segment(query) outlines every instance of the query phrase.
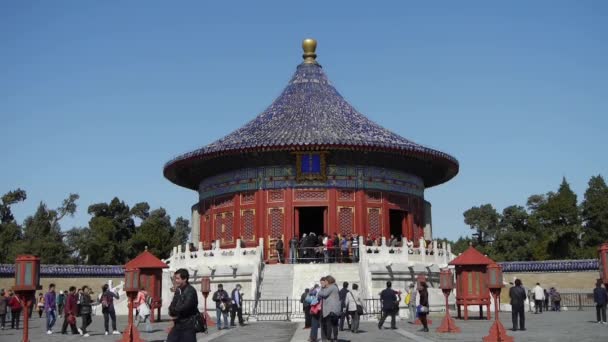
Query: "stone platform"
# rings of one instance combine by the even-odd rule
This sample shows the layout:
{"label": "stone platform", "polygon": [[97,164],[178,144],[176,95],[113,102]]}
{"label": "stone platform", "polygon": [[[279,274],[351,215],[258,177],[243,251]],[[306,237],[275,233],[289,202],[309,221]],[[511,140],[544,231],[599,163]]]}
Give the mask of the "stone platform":
{"label": "stone platform", "polygon": [[[518,342],[578,342],[605,341],[608,336],[608,325],[596,324],[594,310],[578,312],[549,312],[537,315],[526,313],[527,331],[507,332]],[[429,333],[419,332],[420,326],[415,326],[401,320],[397,324],[398,330],[384,329],[379,331],[375,322],[361,322],[362,333],[339,332],[339,341],[365,342],[370,341],[416,341],[420,342],[439,341],[480,341],[487,333],[492,322],[476,320],[463,321],[458,319],[456,322],[463,332],[459,334],[441,334],[433,332],[441,320],[439,315],[433,315],[434,324]],[[309,330],[303,330],[303,323],[281,322],[256,322],[244,327],[218,331],[215,327],[210,329],[209,334],[198,334],[198,341],[229,342],[254,341],[277,342],[299,342],[308,340]],[[76,335],[62,335],[58,333],[62,319],[55,327],[53,335],[46,335],[44,330],[45,318],[33,318],[30,327],[30,338],[31,342],[46,341],[50,342],[69,341],[116,341],[120,336],[103,336],[103,317],[95,316],[90,330],[91,336],[87,338]],[[167,321],[153,324],[153,333],[142,333],[142,337],[147,341],[164,341],[169,323]],[[0,331],[0,342],[17,342],[21,340],[21,331],[9,330]],[[511,329],[510,313],[501,313],[502,321],[506,328]],[[118,329],[124,329],[126,322],[126,316],[118,316]],[[387,321],[385,327],[391,326]]]}

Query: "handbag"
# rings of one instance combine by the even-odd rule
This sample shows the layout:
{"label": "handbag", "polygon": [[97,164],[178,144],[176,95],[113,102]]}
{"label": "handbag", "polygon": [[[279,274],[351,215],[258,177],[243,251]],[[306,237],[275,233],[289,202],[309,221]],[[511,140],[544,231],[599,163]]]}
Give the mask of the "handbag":
{"label": "handbag", "polygon": [[359,315],[363,315],[364,313],[363,306],[359,304],[356,305],[357,309],[357,314]]}
{"label": "handbag", "polygon": [[197,311],[197,313],[193,316],[194,324],[194,328],[197,334],[198,333],[207,332],[207,328],[206,319],[205,313],[202,313]]}
{"label": "handbag", "polygon": [[419,305],[417,307],[417,313],[420,314],[427,314],[429,312],[429,308],[425,306]]}
{"label": "handbag", "polygon": [[363,315],[363,306],[357,303],[356,299],[355,299],[353,294],[351,293],[353,292],[349,292],[354,302],[355,300],[356,306],[356,311],[358,315]]}
{"label": "handbag", "polygon": [[315,315],[319,313],[322,310],[321,303],[319,302],[311,306],[310,311],[310,313]]}
{"label": "handbag", "polygon": [[68,324],[73,325],[77,324],[76,323],[76,316],[72,314],[69,314],[67,320]]}

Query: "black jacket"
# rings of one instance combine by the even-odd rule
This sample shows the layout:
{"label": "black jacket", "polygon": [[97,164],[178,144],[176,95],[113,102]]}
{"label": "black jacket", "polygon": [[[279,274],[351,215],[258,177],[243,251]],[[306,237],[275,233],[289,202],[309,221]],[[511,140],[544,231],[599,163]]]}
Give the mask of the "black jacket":
{"label": "black jacket", "polygon": [[395,302],[397,301],[397,296],[394,290],[390,288],[386,288],[381,292],[380,297],[382,304],[382,310],[386,311],[393,310],[394,310],[395,306]]}
{"label": "black jacket", "polygon": [[521,307],[525,304],[524,303],[527,298],[526,292],[524,288],[520,286],[514,286],[510,288],[509,292],[509,296],[511,299],[510,304],[513,306],[517,307]]}
{"label": "black jacket", "polygon": [[226,291],[222,289],[223,290],[217,290],[213,295],[212,299],[216,304],[216,309],[219,309],[220,307],[221,302],[229,303],[231,298],[230,297]]}
{"label": "black jacket", "polygon": [[594,300],[596,304],[600,305],[604,305],[608,303],[608,293],[605,288],[600,287],[596,287],[593,292],[594,296]]}
{"label": "black jacket", "polygon": [[198,312],[198,299],[196,290],[189,284],[187,284],[182,288],[177,288],[172,301],[169,307],[169,315],[176,318],[174,320],[176,329],[193,329],[194,320],[193,318]]}
{"label": "black jacket", "polygon": [[84,315],[91,314],[92,312],[92,305],[91,307],[92,302],[91,298],[89,294],[82,293],[81,297],[80,298],[80,309],[79,314]]}
{"label": "black jacket", "polygon": [[343,288],[339,290],[339,298],[341,303],[341,307],[344,308],[344,307],[346,296],[349,292],[350,291],[346,288]]}

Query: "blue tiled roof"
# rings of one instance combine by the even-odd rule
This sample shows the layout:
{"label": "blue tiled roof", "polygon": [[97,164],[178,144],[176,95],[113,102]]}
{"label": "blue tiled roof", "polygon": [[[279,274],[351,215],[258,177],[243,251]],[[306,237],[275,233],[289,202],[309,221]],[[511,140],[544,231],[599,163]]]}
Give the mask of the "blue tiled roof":
{"label": "blue tiled roof", "polygon": [[[90,277],[120,277],[124,276],[124,270],[122,265],[104,265],[96,266],[74,265],[41,265],[41,276],[46,277],[71,277],[76,276],[81,277],[85,276]],[[2,264],[0,267],[0,277],[10,277],[14,276],[14,264]]]}
{"label": "blue tiled roof", "polygon": [[540,261],[528,261],[506,262],[499,262],[498,264],[502,266],[504,272],[562,272],[585,271],[599,271],[598,259],[585,259],[583,260],[562,260]]}
{"label": "blue tiled roof", "polygon": [[394,152],[421,157],[429,161],[438,160],[451,165],[452,170],[447,181],[457,173],[458,163],[455,158],[447,154],[415,143],[398,135],[370,120],[348,103],[331,84],[320,65],[313,63],[301,63],[295,73],[282,93],[267,109],[242,127],[222,138],[194,151],[179,156],[165,164],[165,175],[168,169],[183,161],[211,157],[224,154],[264,150],[289,150],[313,147],[328,149],[349,147],[375,151]]}

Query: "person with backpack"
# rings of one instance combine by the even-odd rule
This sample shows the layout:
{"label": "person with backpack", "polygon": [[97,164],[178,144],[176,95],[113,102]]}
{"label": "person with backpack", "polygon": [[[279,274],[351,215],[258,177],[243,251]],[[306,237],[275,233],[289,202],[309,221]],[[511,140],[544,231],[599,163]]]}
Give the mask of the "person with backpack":
{"label": "person with backpack", "polygon": [[151,308],[150,303],[152,297],[148,295],[148,293],[143,286],[138,293],[136,300],[134,302],[136,309],[137,323],[137,327],[142,322],[146,323],[146,332],[151,332],[151,327],[150,320]]}
{"label": "person with backpack", "polygon": [[91,336],[87,333],[87,328],[92,322],[92,302],[90,294],[90,288],[86,285],[82,287],[80,297],[80,307],[79,311],[81,318],[82,325],[78,330],[79,333],[85,337]]}
{"label": "person with backpack", "polygon": [[119,299],[119,295],[115,292],[111,291],[108,284],[104,284],[102,287],[102,291],[100,301],[102,309],[102,313],[104,317],[104,321],[105,335],[109,335],[109,321],[111,318],[112,322],[113,335],[120,335],[120,333],[117,329],[116,324],[116,315],[114,305],[114,299]]}
{"label": "person with backpack", "polygon": [[[319,285],[315,284],[312,290],[310,290],[306,300],[310,306],[311,328],[308,341],[311,342],[316,342],[318,335],[318,330],[320,326],[321,309],[321,305],[320,300],[318,297]],[[325,281],[326,277],[322,277],[321,282]]]}
{"label": "person with backpack", "polygon": [[78,330],[76,326],[77,302],[76,291],[76,287],[72,286],[69,289],[69,293],[66,299],[66,304],[64,307],[64,321],[62,327],[61,333],[66,335],[68,325],[69,325],[73,334],[79,334]]}
{"label": "person with backpack", "polygon": [[306,300],[309,294],[310,290],[306,288],[301,296],[300,302],[302,303],[305,317],[305,322],[304,329],[309,329],[311,326],[310,304],[307,300]]}
{"label": "person with backpack", "polygon": [[198,310],[198,299],[197,292],[189,283],[189,272],[185,269],[178,269],[174,274],[175,290],[173,299],[169,307],[169,314],[174,321],[174,325],[167,337],[167,342],[196,342],[196,320],[200,318],[200,314]]}
{"label": "person with backpack", "polygon": [[228,320],[228,314],[230,306],[230,297],[227,292],[223,289],[223,285],[218,283],[218,289],[214,293],[212,299],[216,305],[216,317],[218,330],[222,330],[222,316],[224,321],[224,329],[229,329]]}
{"label": "person with backpack", "polygon": [[22,300],[13,291],[9,291],[9,299],[8,304],[10,308],[11,316],[11,328],[14,329],[19,329],[20,317],[22,309]]}

